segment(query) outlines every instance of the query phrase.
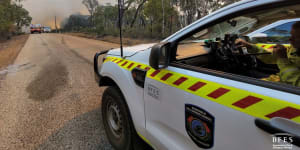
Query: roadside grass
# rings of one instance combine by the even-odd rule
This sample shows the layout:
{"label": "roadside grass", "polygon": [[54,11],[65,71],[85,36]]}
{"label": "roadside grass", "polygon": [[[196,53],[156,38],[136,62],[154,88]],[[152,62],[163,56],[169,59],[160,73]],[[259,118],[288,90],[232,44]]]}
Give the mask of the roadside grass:
{"label": "roadside grass", "polygon": [[29,36],[30,35],[18,35],[20,36],[15,36],[13,37],[9,40],[5,41],[1,41],[0,44],[0,70],[3,68],[7,67],[8,65],[12,64],[17,57],[19,53],[25,44]]}
{"label": "roadside grass", "polygon": [[[112,43],[115,43],[120,44],[120,38],[117,36],[106,35],[102,36],[98,36],[95,34],[87,33],[83,33],[77,32],[79,33],[71,32],[69,33],[64,33],[66,34],[74,36],[82,37],[92,39],[104,41]],[[124,37],[122,40],[123,44],[127,46],[131,46],[141,44],[152,43],[156,43],[160,41],[161,40],[155,39],[150,39],[136,38],[132,38]]]}

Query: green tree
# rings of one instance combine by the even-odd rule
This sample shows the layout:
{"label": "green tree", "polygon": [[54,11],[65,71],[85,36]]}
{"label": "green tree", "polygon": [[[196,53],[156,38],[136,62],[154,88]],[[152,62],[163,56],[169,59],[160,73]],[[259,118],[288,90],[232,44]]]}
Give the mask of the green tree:
{"label": "green tree", "polygon": [[[28,11],[23,8],[22,9],[22,5],[17,5],[16,2],[13,2],[13,3],[9,0],[1,0],[0,3],[0,38],[4,39],[8,37],[14,32],[15,32],[15,26],[20,30],[22,26],[29,26],[32,19],[29,15]],[[22,0],[18,0],[20,1]]]}
{"label": "green tree", "polygon": [[10,31],[12,30],[14,21],[14,15],[12,9],[12,7],[10,3],[10,0],[1,0],[0,3],[0,38],[3,39],[7,38],[8,36]]}
{"label": "green tree", "polygon": [[[167,26],[168,24],[172,24],[173,18],[173,16],[177,16],[178,12],[177,12],[172,4],[172,1],[170,0],[162,0],[164,1],[158,0],[148,0],[145,5],[144,11],[144,15],[145,15],[150,24],[150,30],[151,34],[160,34],[162,37],[166,35],[163,32],[163,27]],[[163,11],[163,7],[164,9],[164,13],[162,13]]]}
{"label": "green tree", "polygon": [[29,12],[25,9],[15,4],[12,6],[16,9],[14,9],[15,21],[18,31],[20,32],[20,31],[23,26],[29,26],[31,23],[32,19],[29,15]]}
{"label": "green tree", "polygon": [[221,8],[227,5],[241,0],[193,0],[175,0],[176,3],[179,7],[182,12],[183,12],[181,16],[180,17],[181,23],[181,27],[183,27],[190,24],[196,20],[201,18],[216,10]]}
{"label": "green tree", "polygon": [[118,29],[118,8],[115,6],[108,5],[106,6],[100,6],[96,9],[95,16],[96,30],[98,30],[98,34],[99,33],[103,32],[101,30],[109,29],[114,28]]}
{"label": "green tree", "polygon": [[136,20],[136,19],[140,12],[141,9],[142,11],[143,6],[147,0],[137,0],[138,4],[138,6],[136,10],[133,18],[130,26],[132,28]]}

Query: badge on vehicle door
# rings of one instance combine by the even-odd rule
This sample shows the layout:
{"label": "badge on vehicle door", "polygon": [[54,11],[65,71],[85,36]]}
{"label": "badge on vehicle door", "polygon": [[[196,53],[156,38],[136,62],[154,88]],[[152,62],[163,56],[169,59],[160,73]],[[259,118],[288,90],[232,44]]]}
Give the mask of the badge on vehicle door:
{"label": "badge on vehicle door", "polygon": [[186,129],[188,134],[191,138],[200,148],[204,148],[207,149],[212,147],[214,142],[214,117],[211,115],[206,111],[196,106],[188,104],[185,105]]}
{"label": "badge on vehicle door", "polygon": [[148,93],[147,91],[148,95],[149,95],[155,99],[159,100],[160,92],[159,88],[158,88],[153,85],[149,84],[147,85],[147,89]]}

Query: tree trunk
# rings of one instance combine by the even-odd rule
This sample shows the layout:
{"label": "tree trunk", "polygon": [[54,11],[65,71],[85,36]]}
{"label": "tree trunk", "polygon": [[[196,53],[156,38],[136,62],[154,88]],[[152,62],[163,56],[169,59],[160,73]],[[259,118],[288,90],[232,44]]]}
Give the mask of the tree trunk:
{"label": "tree trunk", "polygon": [[171,17],[170,23],[170,27],[169,34],[172,34],[172,30],[173,22],[173,15],[169,16]]}
{"label": "tree trunk", "polygon": [[163,19],[162,24],[162,37],[164,37],[165,23],[165,13],[164,4],[164,0],[162,0],[162,15]]}
{"label": "tree trunk", "polygon": [[150,21],[150,26],[151,24],[150,30],[151,36],[152,38],[153,26],[153,22],[151,18]]}
{"label": "tree trunk", "polygon": [[143,0],[141,4],[140,3],[136,11],[133,19],[131,23],[130,28],[132,28],[135,22],[139,12],[143,5],[147,0]]}

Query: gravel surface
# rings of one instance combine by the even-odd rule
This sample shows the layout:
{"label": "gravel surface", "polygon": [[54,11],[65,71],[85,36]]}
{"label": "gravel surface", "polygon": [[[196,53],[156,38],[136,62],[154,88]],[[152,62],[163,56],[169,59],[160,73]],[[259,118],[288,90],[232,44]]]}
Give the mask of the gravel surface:
{"label": "gravel surface", "polygon": [[37,149],[41,150],[80,149],[84,149],[111,150],[112,148],[108,142],[102,126],[101,115],[101,98],[104,88],[99,88],[94,80],[94,75],[92,63],[94,52],[119,46],[115,44],[66,35],[54,34],[35,34],[30,36],[27,42],[18,56],[13,65],[0,70],[0,150],[33,150]]}
{"label": "gravel surface", "polygon": [[63,150],[67,149],[67,150],[71,149],[86,150],[112,150],[111,146],[108,142],[105,136],[105,130],[104,132],[100,116],[101,116],[101,112],[100,108],[90,112],[86,113],[71,120],[62,128],[58,131],[50,136],[37,150]]}

